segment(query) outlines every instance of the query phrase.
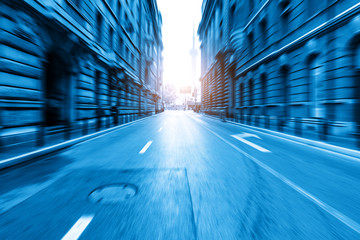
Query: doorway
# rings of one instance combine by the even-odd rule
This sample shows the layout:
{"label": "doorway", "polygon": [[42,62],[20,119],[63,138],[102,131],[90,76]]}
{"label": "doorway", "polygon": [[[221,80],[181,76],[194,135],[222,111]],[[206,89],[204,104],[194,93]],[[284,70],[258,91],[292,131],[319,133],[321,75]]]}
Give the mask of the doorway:
{"label": "doorway", "polygon": [[289,109],[290,95],[289,76],[289,69],[287,66],[283,66],[281,69],[281,77],[282,81],[281,83],[282,87],[283,103],[283,111],[282,115],[286,120],[289,116]]}
{"label": "doorway", "polygon": [[267,78],[266,74],[261,74],[260,78],[261,90],[262,107],[262,115],[266,115],[267,114],[266,110],[267,98],[266,90],[267,92],[266,86],[267,82]]}
{"label": "doorway", "polygon": [[45,65],[45,80],[44,85],[45,107],[45,125],[47,126],[64,125],[69,119],[68,112],[66,108],[67,104],[69,100],[70,74],[70,65],[61,55],[54,51],[51,51],[47,56],[47,62]]}
{"label": "doorway", "polygon": [[360,132],[360,42],[355,49],[355,60],[354,58],[355,74],[354,78],[355,84],[355,103],[356,101],[355,108],[355,114],[354,112],[355,121],[357,125],[357,132]]}

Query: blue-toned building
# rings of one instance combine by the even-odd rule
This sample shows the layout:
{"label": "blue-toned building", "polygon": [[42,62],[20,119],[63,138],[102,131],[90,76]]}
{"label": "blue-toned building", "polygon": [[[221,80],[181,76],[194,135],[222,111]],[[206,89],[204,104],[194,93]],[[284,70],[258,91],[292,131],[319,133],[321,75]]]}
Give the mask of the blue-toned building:
{"label": "blue-toned building", "polygon": [[162,40],[161,31],[162,19],[155,0],[49,0],[45,1],[27,0],[1,0],[0,5],[0,128],[2,143],[6,145],[15,144],[23,140],[33,140],[40,126],[46,130],[56,127],[68,126],[74,128],[85,120],[94,125],[102,118],[114,119],[111,114],[118,112],[120,116],[126,114],[151,114],[161,110],[162,68]]}
{"label": "blue-toned building", "polygon": [[198,32],[201,40],[202,68],[201,80],[202,88],[203,110],[209,112],[226,111],[229,115],[264,126],[266,120],[273,124],[281,118],[283,127],[293,129],[296,121],[301,120],[303,130],[319,130],[324,120],[328,121],[328,132],[334,135],[351,136],[357,132],[357,127],[360,123],[360,2],[355,0],[340,1],[334,0],[300,0],[265,0],[227,1],[223,0],[209,1],[203,0],[202,19]]}

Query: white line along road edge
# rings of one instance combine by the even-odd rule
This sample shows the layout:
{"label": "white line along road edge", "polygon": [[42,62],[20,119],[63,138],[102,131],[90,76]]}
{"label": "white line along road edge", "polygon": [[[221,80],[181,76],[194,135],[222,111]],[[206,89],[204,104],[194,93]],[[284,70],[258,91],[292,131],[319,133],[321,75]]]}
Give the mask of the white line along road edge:
{"label": "white line along road edge", "polygon": [[92,220],[94,216],[95,215],[85,215],[81,217],[73,226],[62,239],[63,240],[77,240],[81,235],[86,228]]}
{"label": "white line along road edge", "polygon": [[360,224],[356,222],[350,218],[334,208],[317,198],[313,195],[309,193],[305,190],[278,172],[262,162],[253,157],[244,151],[240,149],[219,135],[208,128],[204,126],[207,130],[220,139],[229,145],[240,153],[244,155],[258,165],[283,182],[302,195],[314,203],[326,212],[331,215],[344,224],[359,234],[360,234]]}
{"label": "white line along road edge", "polygon": [[249,134],[250,135],[238,134],[236,135],[231,135],[231,136],[240,141],[258,150],[262,152],[269,152],[267,153],[271,152],[271,151],[251,142],[243,138],[246,136],[254,136],[258,138],[259,139],[260,139],[257,135]]}
{"label": "white line along road edge", "polygon": [[140,154],[144,154],[150,146],[152,143],[152,141],[148,141],[146,145],[143,147],[139,153]]}

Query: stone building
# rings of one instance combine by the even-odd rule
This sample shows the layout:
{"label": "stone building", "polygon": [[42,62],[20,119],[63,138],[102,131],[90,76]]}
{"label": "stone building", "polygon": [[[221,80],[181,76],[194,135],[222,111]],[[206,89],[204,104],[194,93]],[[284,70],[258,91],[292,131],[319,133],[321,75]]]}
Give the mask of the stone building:
{"label": "stone building", "polygon": [[116,111],[119,115],[130,114],[151,114],[161,110],[162,68],[162,40],[161,31],[162,19],[155,0],[50,0],[44,1],[0,0],[0,127],[2,143],[6,145],[16,143],[23,139],[32,140],[39,127],[47,129],[56,126],[74,127],[86,119],[92,124],[98,124],[100,118],[109,116]]}
{"label": "stone building", "polygon": [[308,0],[251,0],[241,1],[231,0],[203,1],[203,15],[198,32],[201,40],[203,97],[205,101],[202,107],[207,111],[215,111],[219,109],[226,109],[228,114],[260,125],[281,119],[283,127],[295,128],[295,120],[301,119],[303,130],[319,130],[324,120],[328,121],[328,133],[335,135],[349,136],[356,133],[360,120],[360,3],[356,0],[339,1],[333,0],[322,1]]}
{"label": "stone building", "polygon": [[223,109],[229,110],[230,103],[229,90],[229,85],[230,79],[228,75],[228,66],[229,46],[227,42],[230,40],[228,23],[229,19],[228,14],[227,16],[228,11],[223,10],[228,8],[229,1],[203,1],[202,8],[202,19],[198,29],[198,33],[200,37],[201,44],[200,48],[201,52],[201,86],[202,94],[201,98],[202,102],[202,109],[208,113],[215,113],[225,110]]}

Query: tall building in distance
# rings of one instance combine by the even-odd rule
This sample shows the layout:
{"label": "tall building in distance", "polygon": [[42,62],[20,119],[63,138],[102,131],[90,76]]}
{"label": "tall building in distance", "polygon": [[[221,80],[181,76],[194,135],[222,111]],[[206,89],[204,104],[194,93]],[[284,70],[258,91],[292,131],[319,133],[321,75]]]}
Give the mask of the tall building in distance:
{"label": "tall building in distance", "polygon": [[75,128],[86,120],[93,126],[101,124],[103,119],[117,122],[115,118],[130,114],[139,116],[158,112],[162,110],[162,37],[161,33],[162,19],[155,0],[58,0],[36,1],[15,0],[13,1],[0,1],[0,110],[1,142],[9,145],[34,138],[40,126],[45,132],[52,128]]}
{"label": "tall building in distance", "polygon": [[201,56],[202,110],[210,114],[217,114],[222,111],[230,117],[235,117],[246,123],[267,127],[277,124],[288,130],[296,128],[296,124],[301,123],[301,130],[310,131],[320,131],[326,124],[326,131],[332,135],[351,137],[359,131],[360,118],[360,4],[358,0],[340,1],[332,0],[322,1],[306,0],[302,1],[288,0],[245,0],[222,0],[210,1],[204,0],[202,7],[202,19],[198,29],[201,42]]}
{"label": "tall building in distance", "polygon": [[198,50],[195,45],[195,28],[194,26],[193,33],[193,40],[192,49],[190,50],[192,69],[192,94],[191,99],[192,107],[195,108],[196,108],[198,100],[198,93],[199,91],[197,81],[198,83],[197,74],[197,62]]}
{"label": "tall building in distance", "polygon": [[197,82],[196,75],[197,74],[196,69],[197,61],[198,51],[195,46],[195,28],[193,31],[193,39],[192,50],[191,48],[190,53],[192,61],[192,77],[193,83],[194,85],[196,80]]}

